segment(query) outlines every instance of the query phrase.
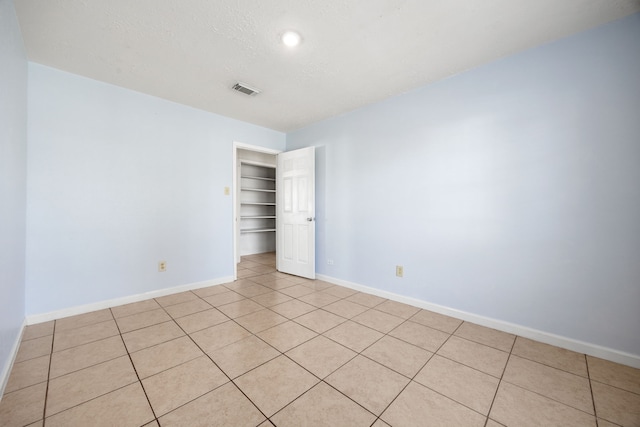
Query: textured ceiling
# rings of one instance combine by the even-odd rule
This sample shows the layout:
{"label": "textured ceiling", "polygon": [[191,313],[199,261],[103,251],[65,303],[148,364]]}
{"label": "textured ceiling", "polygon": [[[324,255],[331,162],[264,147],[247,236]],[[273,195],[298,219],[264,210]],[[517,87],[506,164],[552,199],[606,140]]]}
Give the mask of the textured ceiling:
{"label": "textured ceiling", "polygon": [[[246,0],[14,0],[30,61],[281,131],[290,131],[418,87],[515,52],[551,41],[639,11],[639,0]],[[303,36],[303,44],[293,51],[280,44],[279,35],[287,29],[297,29]],[[250,97],[230,89],[237,80],[263,90],[258,96]]]}

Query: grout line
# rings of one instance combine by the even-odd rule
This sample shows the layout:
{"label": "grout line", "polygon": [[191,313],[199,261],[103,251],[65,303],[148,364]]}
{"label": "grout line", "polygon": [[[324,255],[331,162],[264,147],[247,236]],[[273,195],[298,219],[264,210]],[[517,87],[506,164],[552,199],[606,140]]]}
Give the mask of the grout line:
{"label": "grout line", "polygon": [[592,401],[593,411],[594,416],[596,420],[596,426],[598,426],[599,425],[596,407],[595,404],[595,398],[593,392],[592,381],[590,377],[590,373],[588,360],[586,354],[584,356],[586,368],[587,370],[587,376],[589,385],[589,389]]}
{"label": "grout line", "polygon": [[45,394],[42,419],[43,423],[43,427],[46,425],[46,412],[48,395],[50,380],[53,351],[55,338],[55,334],[57,321],[54,320],[52,335],[51,349],[51,353],[49,355],[49,365],[47,375],[46,385],[45,390]]}
{"label": "grout line", "polygon": [[491,404],[487,413],[487,419],[485,422],[485,426],[487,424],[497,396],[498,390],[499,390],[502,383],[503,379],[505,373],[514,348],[517,340],[517,335],[514,339],[509,352],[509,355],[506,362],[501,375],[492,400]]}
{"label": "grout line", "polygon": [[[138,373],[138,371],[132,359],[131,354],[128,349],[125,342],[121,330],[116,320],[116,326],[118,329],[120,339],[121,337],[122,344],[124,347],[132,367],[145,396],[145,397],[152,412],[155,421],[158,419],[157,415],[150,401],[149,397]],[[111,311],[112,317],[114,312]]]}

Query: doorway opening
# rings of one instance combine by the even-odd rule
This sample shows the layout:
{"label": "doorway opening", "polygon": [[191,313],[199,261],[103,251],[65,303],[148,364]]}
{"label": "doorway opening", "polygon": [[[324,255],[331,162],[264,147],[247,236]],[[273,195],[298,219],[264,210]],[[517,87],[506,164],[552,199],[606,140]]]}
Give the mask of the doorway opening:
{"label": "doorway opening", "polygon": [[271,254],[271,258],[275,259],[276,243],[276,171],[278,151],[250,145],[234,142],[234,235],[234,277],[238,279],[238,264],[243,256],[253,256],[263,254]]}

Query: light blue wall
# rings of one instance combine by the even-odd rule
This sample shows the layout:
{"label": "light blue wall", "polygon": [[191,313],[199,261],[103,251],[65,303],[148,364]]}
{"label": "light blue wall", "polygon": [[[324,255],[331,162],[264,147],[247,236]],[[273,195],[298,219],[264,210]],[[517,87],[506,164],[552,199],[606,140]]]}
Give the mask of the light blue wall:
{"label": "light blue wall", "polygon": [[24,319],[25,307],[25,230],[26,184],[27,116],[27,62],[22,37],[12,1],[0,0],[0,392],[2,388],[2,375],[6,371],[13,356],[12,350],[17,340]]}
{"label": "light blue wall", "polygon": [[[281,150],[285,147],[284,134],[31,63],[29,67],[29,123],[27,225],[27,314],[37,314],[130,295],[233,275],[232,197],[224,195],[224,186],[232,186],[232,149],[234,140]],[[167,260],[167,272],[157,273],[157,262]]]}
{"label": "light blue wall", "polygon": [[[640,355],[640,117],[640,13],[619,21],[548,45],[521,53],[377,104],[287,134],[287,149],[317,145],[318,213],[317,269],[319,273],[457,309],[630,353]],[[404,279],[394,277],[397,263],[405,266]]]}

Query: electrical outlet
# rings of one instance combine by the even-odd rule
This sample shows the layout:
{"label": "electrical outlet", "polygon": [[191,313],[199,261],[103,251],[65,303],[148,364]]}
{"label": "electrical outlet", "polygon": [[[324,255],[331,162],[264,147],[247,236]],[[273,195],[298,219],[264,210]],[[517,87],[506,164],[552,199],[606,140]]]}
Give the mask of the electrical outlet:
{"label": "electrical outlet", "polygon": [[166,270],[167,265],[166,261],[159,261],[158,264],[158,271],[161,272],[165,272]]}
{"label": "electrical outlet", "polygon": [[334,265],[334,260],[332,259],[328,259],[327,262],[328,265]]}
{"label": "electrical outlet", "polygon": [[396,276],[399,277],[403,277],[403,274],[404,270],[403,266],[399,265],[397,265],[396,268]]}

